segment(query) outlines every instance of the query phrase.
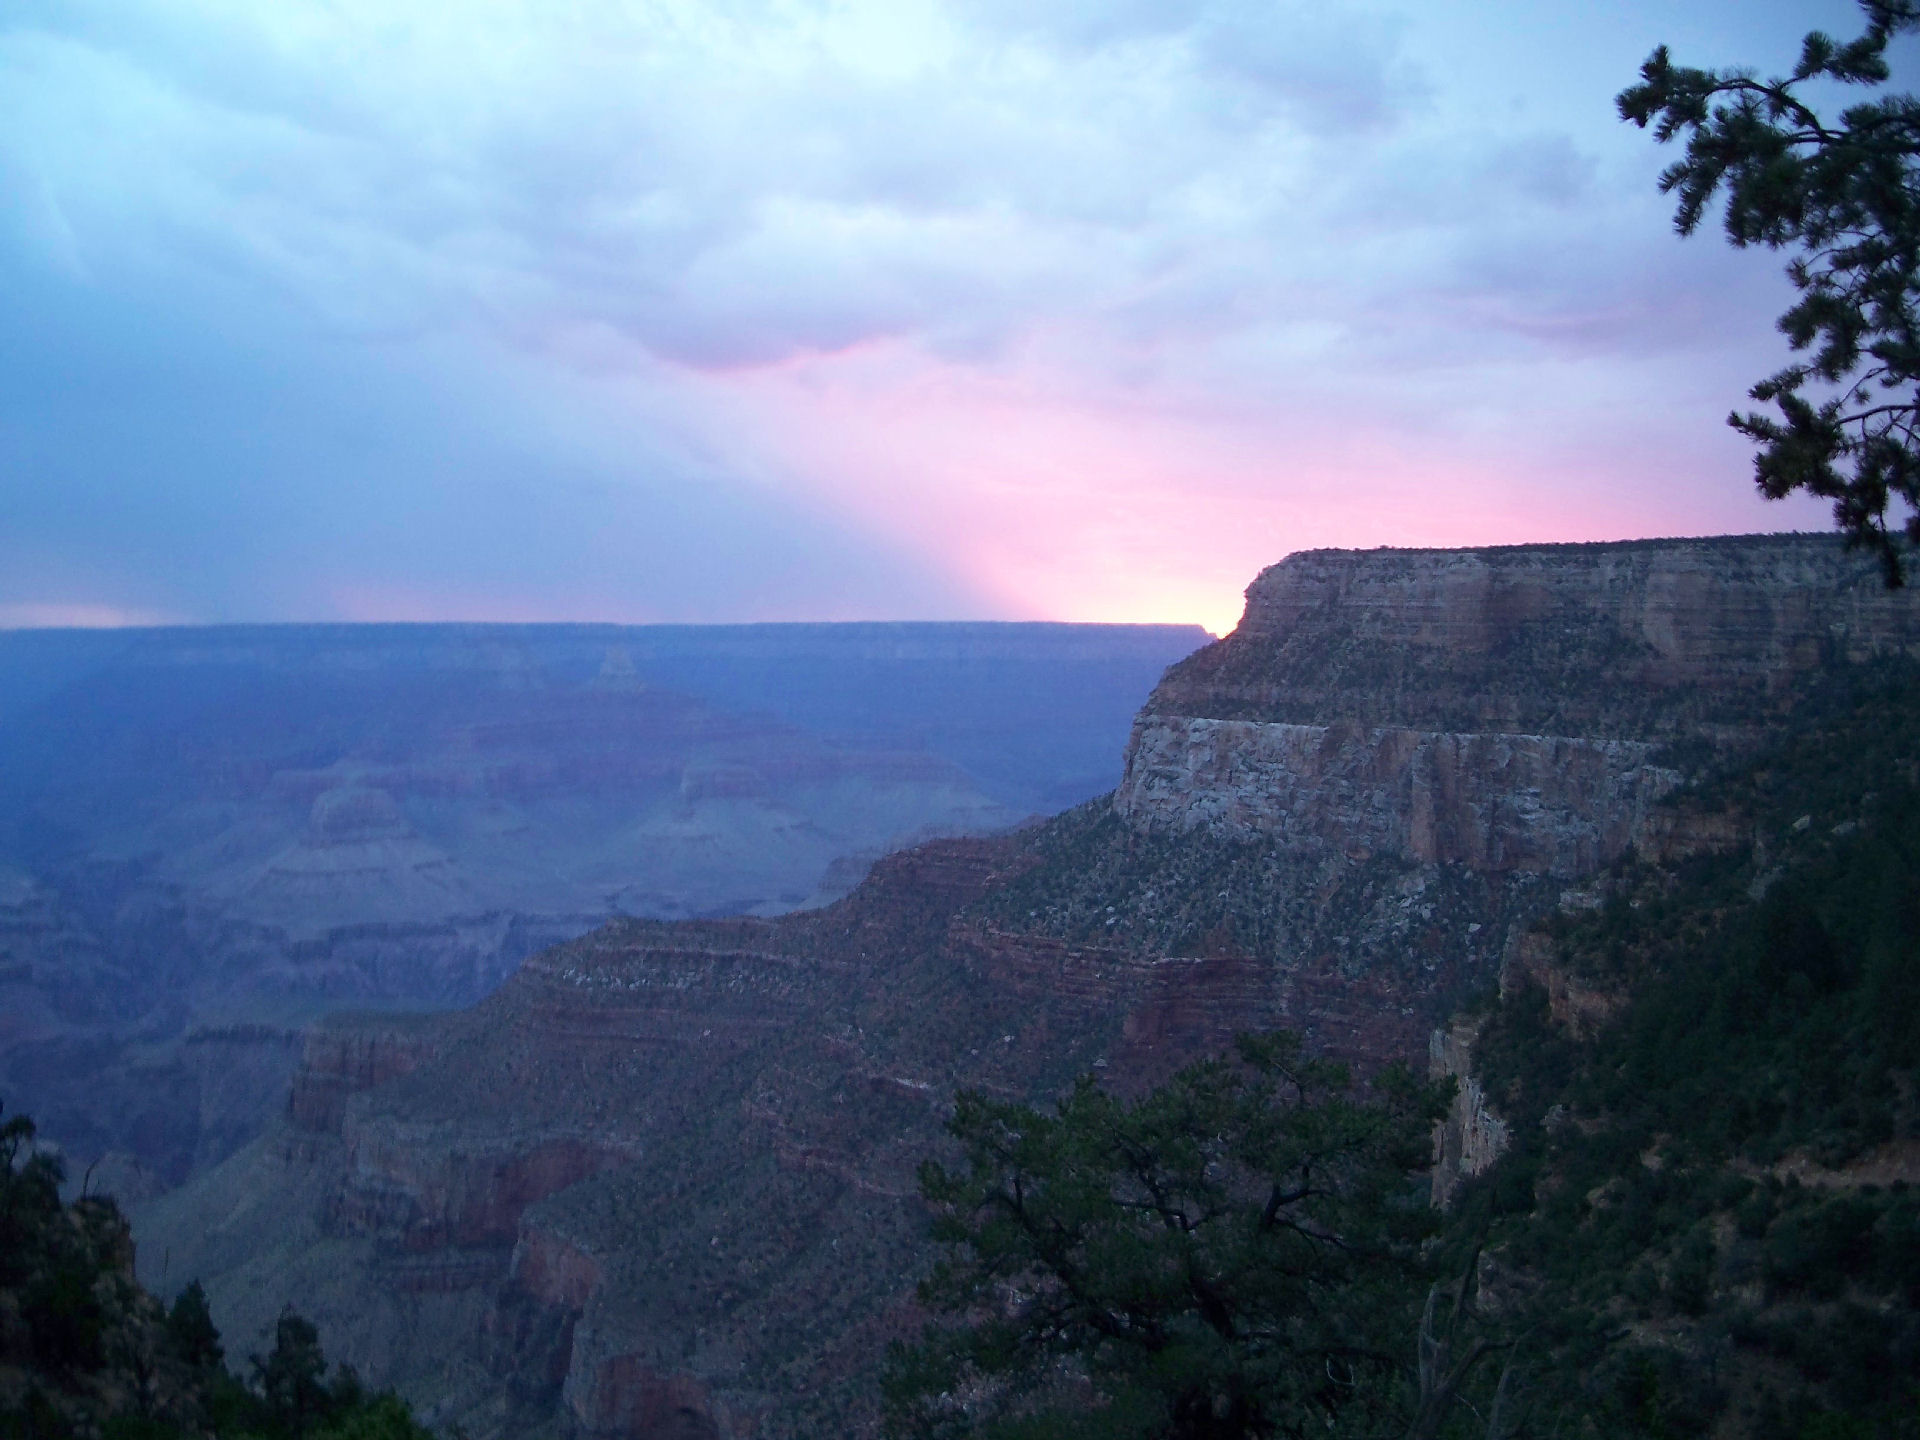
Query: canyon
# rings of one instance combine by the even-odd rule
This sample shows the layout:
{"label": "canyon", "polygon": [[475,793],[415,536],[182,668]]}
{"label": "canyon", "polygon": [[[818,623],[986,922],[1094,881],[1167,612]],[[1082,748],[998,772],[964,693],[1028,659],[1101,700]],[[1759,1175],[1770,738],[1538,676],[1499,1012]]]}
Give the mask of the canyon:
{"label": "canyon", "polygon": [[[931,1259],[914,1179],[957,1089],[1044,1100],[1084,1072],[1134,1091],[1247,1029],[1284,1024],[1364,1074],[1397,1059],[1470,1076],[1471,1027],[1448,1024],[1462,1002],[1529,957],[1530,927],[1557,908],[1600,904],[1614,862],[1757,844],[1742,815],[1696,801],[1696,779],[1766,735],[1818,684],[1860,667],[1920,660],[1920,609],[1827,536],[1765,536],[1459,551],[1316,552],[1290,557],[1255,580],[1241,626],[1169,669],[1135,720],[1117,789],[1040,823],[993,835],[936,839],[886,856],[841,900],[788,914],[697,918],[625,917],[535,953],[479,1004],[431,1015],[337,1014],[306,1029],[282,1122],[181,1187],[134,1205],[142,1278],[163,1291],[202,1277],[224,1330],[243,1348],[289,1301],[319,1322],[328,1349],[474,1435],[727,1438],[871,1432],[877,1420],[872,1378],[887,1343],[918,1328],[913,1282]],[[1442,1142],[1455,1172],[1481,1165],[1502,1140],[1471,1083]]]}
{"label": "canyon", "polygon": [[122,1194],[152,1194],[233,1153],[279,1109],[309,1021],[333,1009],[459,1008],[488,995],[528,955],[617,917],[778,913],[843,895],[878,854],[935,835],[990,832],[1111,787],[1130,716],[1165,665],[1206,638],[1194,627],[879,624],[706,627],[530,626],[299,626],[0,633],[0,1097]]}

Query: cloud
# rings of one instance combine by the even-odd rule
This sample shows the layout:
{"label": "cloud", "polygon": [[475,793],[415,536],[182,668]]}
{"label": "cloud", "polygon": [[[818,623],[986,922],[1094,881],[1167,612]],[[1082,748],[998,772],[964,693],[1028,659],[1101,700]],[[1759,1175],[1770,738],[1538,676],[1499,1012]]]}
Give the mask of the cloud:
{"label": "cloud", "polygon": [[[540,335],[547,315],[610,322],[644,346],[691,363],[739,364],[907,333],[938,332],[990,308],[1005,329],[1083,315],[1146,283],[1169,254],[1262,222],[1262,188],[1311,189],[1309,136],[1376,124],[1392,107],[1384,40],[1359,28],[1239,5],[1201,7],[1168,29],[1109,30],[1109,44],[1063,51],[929,12],[921,25],[899,23],[904,6],[413,7],[408,24],[386,24],[387,6],[257,7],[137,6],[108,26],[99,7],[40,13],[38,29],[16,20],[5,55],[31,106],[20,133],[102,233],[106,207],[143,209],[118,244],[197,245],[218,263],[249,265],[345,326],[478,319],[517,336]],[[1223,100],[1225,75],[1268,103]]]}
{"label": "cloud", "polygon": [[[1713,427],[1767,360],[1778,267],[1670,239],[1647,140],[1613,120],[1609,95],[1673,23],[1731,51],[1784,18],[1758,13],[1716,33],[1653,4],[1566,15],[1498,0],[1448,7],[1254,0],[577,0],[332,0],[16,0],[0,27],[0,264],[17,334],[46,350],[0,410],[0,604],[105,604],[217,616],[478,609],[728,616],[752,613],[1092,613],[1135,613],[1237,588],[1292,535],[1324,543],[1581,533],[1633,521],[1602,493],[1639,496],[1648,528],[1704,515],[1745,524],[1743,456]],[[1698,475],[1648,495],[1627,481],[1663,443]],[[1572,465],[1597,493],[1571,497],[1549,472]]]}
{"label": "cloud", "polygon": [[0,327],[12,342],[0,362],[0,604],[19,614],[119,612],[207,620],[345,618],[750,619],[789,610],[830,619],[976,615],[992,608],[936,561],[900,554],[859,520],[760,484],[751,469],[720,470],[697,437],[632,412],[622,391],[633,379],[560,382],[525,357],[441,341],[372,346],[342,338],[275,296],[241,284],[183,283],[167,296],[54,281],[0,292]]}

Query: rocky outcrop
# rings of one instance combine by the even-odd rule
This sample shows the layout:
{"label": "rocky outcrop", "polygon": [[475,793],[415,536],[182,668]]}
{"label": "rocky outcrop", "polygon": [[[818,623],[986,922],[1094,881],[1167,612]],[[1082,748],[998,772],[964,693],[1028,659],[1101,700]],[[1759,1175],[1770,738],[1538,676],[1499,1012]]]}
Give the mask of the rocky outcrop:
{"label": "rocky outcrop", "polygon": [[513,1282],[541,1304],[578,1313],[604,1281],[604,1266],[594,1257],[569,1240],[534,1227],[523,1227],[510,1261]]}
{"label": "rocky outcrop", "polygon": [[346,1174],[331,1209],[331,1226],[340,1233],[376,1235],[410,1252],[508,1250],[519,1238],[522,1218],[529,1206],[633,1157],[573,1134],[528,1135],[504,1126],[453,1134],[439,1128],[423,1133],[421,1128],[379,1117],[347,1128]]}
{"label": "rocky outcrop", "polygon": [[[1435,1126],[1431,1197],[1434,1206],[1447,1208],[1466,1182],[1490,1168],[1512,1141],[1512,1125],[1491,1106],[1483,1084],[1475,1073],[1474,1048],[1486,1023],[1486,1015],[1458,1016],[1430,1034],[1428,1075],[1435,1080],[1453,1079],[1457,1087],[1447,1115]],[[1573,973],[1565,964],[1557,963],[1552,939],[1537,929],[1515,935],[1499,977],[1503,1002],[1521,987],[1534,987],[1545,997],[1550,1022],[1576,1041],[1589,1039],[1626,1007],[1629,997],[1623,988],[1605,986]],[[1562,908],[1592,908],[1601,898],[1595,889],[1563,891]]]}
{"label": "rocky outcrop", "polygon": [[621,1353],[594,1365],[568,1384],[563,1395],[579,1434],[592,1440],[621,1440],[642,1435],[652,1440],[748,1440],[756,1428],[753,1414],[736,1418],[724,1403],[717,1404],[705,1385],[686,1373],[661,1372],[647,1355]]}
{"label": "rocky outcrop", "polygon": [[1466,1181],[1485,1172],[1507,1148],[1511,1138],[1510,1126],[1487,1107],[1483,1086],[1473,1073],[1472,1049],[1484,1020],[1461,1018],[1431,1033],[1428,1074],[1435,1080],[1454,1079],[1457,1088],[1447,1114],[1436,1126],[1431,1187],[1432,1204],[1446,1209]]}
{"label": "rocky outcrop", "polygon": [[1456,863],[1487,870],[1533,870],[1566,875],[1585,875],[1641,840],[1654,802],[1680,782],[1679,771],[1652,763],[1652,744],[1559,736],[1441,733],[1386,727],[1305,725],[1150,715],[1138,722],[1117,807],[1131,821],[1146,828],[1207,829],[1238,835],[1259,835],[1295,849],[1321,845],[1356,858],[1382,853],[1429,863]]}
{"label": "rocky outcrop", "polygon": [[1245,616],[1234,633],[1171,669],[1136,722],[1115,809],[1139,829],[1195,830],[1484,869],[1579,875],[1672,834],[1648,832],[1653,803],[1683,779],[1675,754],[1750,737],[1802,677],[1824,666],[1898,654],[1920,657],[1920,611],[1904,593],[1885,591],[1876,568],[1828,536],[1795,535],[1448,551],[1306,552],[1268,569],[1248,589]]}
{"label": "rocky outcrop", "polygon": [[[308,1127],[277,1180],[256,1150],[251,1189],[304,1200],[314,1233],[290,1274],[295,1304],[346,1331],[328,1345],[484,1437],[554,1424],[593,1440],[874,1433],[873,1373],[888,1341],[915,1328],[911,1283],[929,1261],[914,1172],[941,1145],[944,1108],[961,1088],[1042,1101],[1090,1070],[1118,1090],[1138,1089],[1250,1028],[1284,1024],[1360,1071],[1421,1056],[1462,1083],[1439,1140],[1440,1198],[1494,1159],[1505,1129],[1471,1075],[1472,1026],[1444,1027],[1461,997],[1488,984],[1529,923],[1630,849],[1678,856],[1745,840],[1742,820],[1690,801],[1689,766],[1765,725],[1805,670],[1907,647],[1915,631],[1820,538],[1295,558],[1257,581],[1240,631],[1172,670],[1137,723],[1118,797],[994,839],[940,840],[880,860],[853,893],[823,909],[765,918],[618,921],[532,958],[490,998],[403,1041],[370,1016],[311,1041],[292,1113]],[[730,761],[682,778],[676,801],[693,807],[753,802],[762,778]],[[422,1355],[390,1341],[438,1326],[455,1338],[462,1390]],[[255,1304],[256,1278],[234,1264],[207,1269],[216,1308]],[[1605,998],[1542,978],[1567,1024],[1598,1022]],[[177,1237],[176,1264],[215,1252]],[[1811,620],[1831,600],[1839,629]]]}
{"label": "rocky outcrop", "polygon": [[[1546,997],[1550,1020],[1575,1040],[1589,1039],[1624,1009],[1629,997],[1622,987],[1604,985],[1572,972],[1565,964],[1556,963],[1554,946],[1548,937],[1535,931],[1517,936],[1499,978],[1502,996],[1524,986],[1537,987]],[[1568,896],[1573,908],[1590,908],[1597,898],[1585,894]]]}
{"label": "rocky outcrop", "polygon": [[293,1077],[287,1105],[288,1119],[296,1130],[339,1134],[348,1100],[351,1096],[411,1072],[434,1053],[437,1037],[432,1023],[424,1017],[359,1016],[348,1014],[332,1017],[312,1027],[305,1035],[299,1066]]}

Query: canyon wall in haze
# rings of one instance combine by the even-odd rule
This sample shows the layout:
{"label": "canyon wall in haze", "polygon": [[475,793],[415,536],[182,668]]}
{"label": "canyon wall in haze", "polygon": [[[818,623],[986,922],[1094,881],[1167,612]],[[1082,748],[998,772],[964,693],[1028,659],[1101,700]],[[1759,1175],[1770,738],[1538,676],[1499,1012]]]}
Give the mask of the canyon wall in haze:
{"label": "canyon wall in haze", "polygon": [[0,1102],[30,1112],[81,1168],[109,1154],[163,1186],[243,1144],[278,1105],[306,1023],[330,1008],[459,1007],[484,997],[529,954],[617,917],[776,913],[843,895],[878,854],[937,835],[989,832],[1112,787],[1129,718],[1165,666],[1207,638],[1196,627],[858,624],[691,627],[429,625],[220,627],[118,632],[0,632]]}

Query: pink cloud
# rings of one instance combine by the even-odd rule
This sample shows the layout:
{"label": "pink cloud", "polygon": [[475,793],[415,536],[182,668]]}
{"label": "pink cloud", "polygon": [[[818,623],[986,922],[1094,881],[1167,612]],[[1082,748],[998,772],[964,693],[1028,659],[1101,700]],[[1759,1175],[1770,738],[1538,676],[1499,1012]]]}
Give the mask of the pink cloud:
{"label": "pink cloud", "polygon": [[1713,416],[1680,416],[1678,427],[1699,440],[1685,451],[1663,450],[1657,429],[1602,450],[1584,447],[1578,430],[1597,421],[1581,414],[1561,437],[1548,415],[1533,433],[1502,424],[1476,436],[1470,423],[1444,428],[1339,395],[1277,399],[1266,405],[1201,402],[1174,384],[1127,387],[1055,365],[1015,364],[996,370],[943,360],[905,345],[866,345],[857,350],[690,380],[699,420],[741,464],[799,479],[822,504],[964,576],[1006,616],[1089,621],[1195,621],[1220,634],[1237,622],[1244,585],[1263,567],[1296,550],[1324,547],[1484,545],[1825,526],[1818,506],[1765,506],[1752,493],[1739,443],[1715,431]]}

